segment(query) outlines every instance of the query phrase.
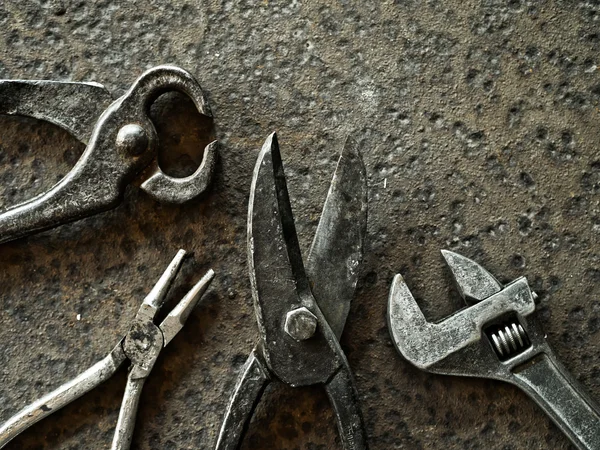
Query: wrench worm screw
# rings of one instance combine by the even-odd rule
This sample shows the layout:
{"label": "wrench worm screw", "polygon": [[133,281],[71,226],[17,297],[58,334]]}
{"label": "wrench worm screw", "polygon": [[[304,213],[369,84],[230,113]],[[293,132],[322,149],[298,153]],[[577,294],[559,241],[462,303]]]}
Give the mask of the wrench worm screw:
{"label": "wrench worm screw", "polygon": [[503,360],[515,355],[529,346],[529,340],[527,334],[519,322],[515,321],[498,327],[495,331],[488,331],[488,335],[499,358]]}

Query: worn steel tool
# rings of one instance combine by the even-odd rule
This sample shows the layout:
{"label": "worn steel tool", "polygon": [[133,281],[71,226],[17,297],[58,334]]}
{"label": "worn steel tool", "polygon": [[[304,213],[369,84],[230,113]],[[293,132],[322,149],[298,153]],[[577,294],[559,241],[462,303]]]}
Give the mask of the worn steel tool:
{"label": "worn steel tool", "polygon": [[199,84],[186,70],[173,66],[158,66],[147,71],[136,80],[126,94],[114,101],[101,84],[41,81],[0,80],[0,114],[27,116],[48,121],[62,128],[86,145],[86,149],[73,169],[49,191],[0,214],[0,243],[8,241],[101,212],[113,208],[121,202],[127,185],[153,163],[153,171],[140,187],[155,199],[164,202],[181,203],[199,196],[210,183],[216,160],[216,140],[206,147],[202,163],[193,175],[182,178],[174,178],[161,171],[156,162],[158,135],[148,115],[151,105],[158,96],[169,91],[178,91],[189,96],[195,104],[199,112],[206,116],[211,114]]}
{"label": "worn steel tool", "polygon": [[523,277],[503,286],[485,269],[470,259],[449,251],[442,251],[462,298],[471,305],[436,323],[427,322],[401,275],[395,276],[389,295],[388,314],[389,327],[395,344],[402,356],[417,367],[434,373],[489,378],[506,381],[519,387],[540,406],[579,449],[600,449],[600,408],[584,391],[581,385],[566,371],[549,346],[539,323],[534,316],[536,296]]}
{"label": "worn steel tool", "polygon": [[362,258],[367,216],[367,192],[365,168],[356,143],[348,139],[339,160],[310,252],[305,270],[299,246],[276,135],[272,133],[265,142],[255,167],[251,189],[248,218],[248,255],[251,286],[261,339],[251,353],[243,368],[230,401],[216,445],[217,450],[237,449],[251,416],[267,384],[274,379],[293,387],[323,384],[335,411],[339,431],[344,449],[367,449],[366,437],[358,402],[358,395],[348,363],[339,343],[356,285],[359,266]]}
{"label": "worn steel tool", "polygon": [[0,449],[24,430],[88,392],[111,377],[126,360],[131,361],[128,378],[111,449],[116,450],[129,449],[131,443],[137,410],[143,385],[163,348],[168,344],[183,327],[191,312],[212,281],[214,273],[211,269],[184,297],[158,326],[152,322],[157,312],[164,302],[169,289],[181,266],[186,252],[181,249],[141,305],[129,331],[106,357],[70,381],[26,407],[0,427]]}

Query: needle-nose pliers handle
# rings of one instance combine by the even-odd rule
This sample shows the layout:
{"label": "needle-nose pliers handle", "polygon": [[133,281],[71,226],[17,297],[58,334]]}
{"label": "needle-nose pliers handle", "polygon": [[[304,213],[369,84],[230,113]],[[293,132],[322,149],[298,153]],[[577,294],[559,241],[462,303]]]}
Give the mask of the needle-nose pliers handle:
{"label": "needle-nose pliers handle", "polygon": [[14,438],[29,427],[82,396],[111,377],[123,363],[127,359],[119,343],[109,355],[72,380],[66,383],[23,409],[0,427],[0,448],[4,447]]}

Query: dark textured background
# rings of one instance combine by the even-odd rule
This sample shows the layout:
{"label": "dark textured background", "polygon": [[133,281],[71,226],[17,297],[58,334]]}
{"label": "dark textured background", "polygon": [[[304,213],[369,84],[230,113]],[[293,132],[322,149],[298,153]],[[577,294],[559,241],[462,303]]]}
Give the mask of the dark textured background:
{"label": "dark textured background", "polygon": [[[191,71],[203,85],[215,116],[213,132],[220,142],[220,165],[210,192],[202,200],[179,207],[156,204],[132,185],[120,207],[106,213],[0,247],[0,421],[81,371],[107,353],[126,330],[141,301],[179,246],[195,252],[170,296],[171,305],[210,266],[218,273],[214,284],[181,333],[161,355],[144,389],[133,444],[134,449],[213,448],[225,408],[240,368],[258,335],[246,269],[245,222],[252,167],[263,140],[272,130],[278,130],[302,245],[309,247],[337,157],[347,133],[362,141],[370,185],[370,216],[366,259],[342,343],[356,375],[372,449],[568,449],[570,444],[544,414],[516,388],[496,382],[436,376],[421,372],[402,361],[392,346],[385,320],[387,293],[393,275],[401,271],[429,317],[439,319],[460,306],[437,250],[446,247],[476,259],[505,282],[525,274],[540,297],[538,314],[559,357],[596,398],[600,398],[600,206],[600,159],[597,153],[600,88],[600,6],[598,1],[380,1],[266,1],[258,2],[7,0],[0,2],[0,77],[101,82],[120,96],[145,69],[161,63],[175,63]],[[2,117],[0,121],[0,207],[6,207],[48,188],[72,167],[84,147],[59,129],[30,120]],[[243,449],[339,449],[335,420],[323,390],[316,388],[292,390],[277,386],[268,389],[252,422]],[[22,434],[7,449],[102,449],[110,444],[127,373],[123,370],[110,381]],[[188,174],[207,140],[206,126],[181,97],[161,98],[153,111],[163,144],[161,163],[172,174]]]}

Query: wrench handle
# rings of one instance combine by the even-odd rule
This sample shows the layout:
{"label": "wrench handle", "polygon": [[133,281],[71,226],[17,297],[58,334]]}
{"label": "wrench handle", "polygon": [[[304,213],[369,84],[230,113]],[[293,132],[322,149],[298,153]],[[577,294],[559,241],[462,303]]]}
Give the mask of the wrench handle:
{"label": "wrench handle", "polygon": [[581,450],[600,450],[600,408],[584,390],[581,384],[568,372],[552,354],[541,353],[532,360],[516,368],[513,372],[516,384],[535,400],[538,405],[550,416],[555,423],[569,438],[576,447]]}

